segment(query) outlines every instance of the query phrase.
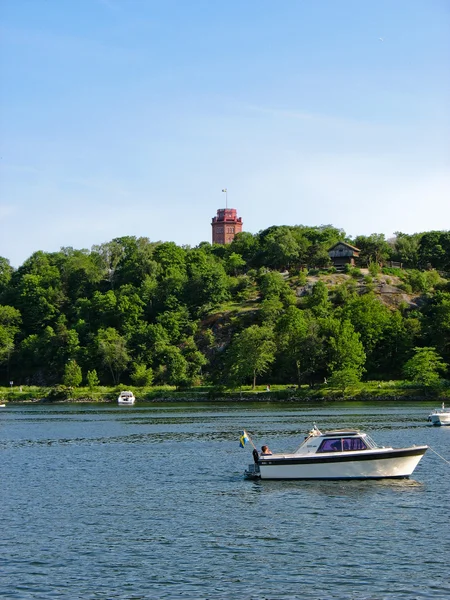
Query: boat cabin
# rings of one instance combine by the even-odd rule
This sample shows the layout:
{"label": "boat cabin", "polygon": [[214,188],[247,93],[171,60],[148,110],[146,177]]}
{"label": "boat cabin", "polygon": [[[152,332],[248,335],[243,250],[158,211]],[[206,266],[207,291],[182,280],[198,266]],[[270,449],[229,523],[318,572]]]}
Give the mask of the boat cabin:
{"label": "boat cabin", "polygon": [[370,449],[374,449],[378,447],[376,443],[367,434],[356,431],[333,431],[321,433],[316,430],[312,430],[294,454],[302,454],[306,452],[322,453],[341,452],[347,452],[362,451]]}

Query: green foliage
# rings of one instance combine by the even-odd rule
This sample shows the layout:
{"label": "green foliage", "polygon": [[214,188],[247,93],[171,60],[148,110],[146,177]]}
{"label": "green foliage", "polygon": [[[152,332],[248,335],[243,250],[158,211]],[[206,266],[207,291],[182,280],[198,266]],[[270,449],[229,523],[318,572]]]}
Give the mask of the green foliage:
{"label": "green foliage", "polygon": [[3,294],[11,280],[14,270],[11,266],[9,260],[3,257],[0,257],[0,302]]}
{"label": "green foliage", "polygon": [[423,272],[416,270],[412,270],[407,272],[406,276],[406,280],[410,287],[413,292],[427,293],[437,285],[441,279],[440,275],[434,270],[427,271]]}
{"label": "green foliage", "polygon": [[133,384],[139,387],[147,387],[152,385],[153,381],[153,369],[149,368],[144,364],[135,364],[134,369],[130,377]]}
{"label": "green foliage", "polygon": [[127,366],[130,361],[130,357],[127,350],[125,339],[113,328],[100,329],[97,336],[97,341],[98,353],[102,362],[109,370],[114,384],[118,384],[120,380],[120,376]]}
{"label": "green foliage", "polygon": [[274,324],[279,316],[283,313],[283,303],[277,297],[273,297],[264,300],[261,304],[260,311],[260,315],[262,323],[267,324]]}
{"label": "green foliage", "polygon": [[405,272],[403,269],[396,267],[383,267],[381,271],[383,274],[395,276],[400,278],[401,279],[405,276]]}
{"label": "green foliage", "polygon": [[362,273],[360,269],[355,267],[351,267],[350,265],[346,265],[345,272],[350,275],[353,279],[358,279],[362,277]]}
{"label": "green foliage", "polygon": [[225,263],[225,267],[228,273],[236,275],[246,266],[246,262],[239,253],[232,252],[227,258]]}
{"label": "green foliage", "polygon": [[8,361],[15,346],[15,336],[20,332],[21,318],[20,311],[10,306],[0,306],[0,363]]}
{"label": "green foliage", "polygon": [[373,261],[370,261],[368,267],[369,272],[372,277],[375,277],[380,273],[381,269],[380,265],[377,263]]}
{"label": "green foliage", "polygon": [[95,369],[87,371],[86,380],[89,390],[93,391],[92,390],[99,385],[100,382]]}
{"label": "green foliage", "polygon": [[331,307],[329,300],[328,288],[323,281],[319,281],[314,284],[310,297],[308,299],[307,305],[316,316],[322,316],[326,315],[329,311]]}
{"label": "green foliage", "polygon": [[81,367],[77,364],[75,360],[69,360],[65,367],[64,372],[63,382],[65,386],[71,388],[78,387],[81,383],[83,378],[82,375]]}
{"label": "green foliage", "polygon": [[364,367],[366,356],[362,342],[360,340],[360,335],[355,331],[351,322],[344,319],[339,320],[333,318],[329,318],[320,323],[326,340],[327,354],[327,364],[332,373],[344,370],[351,370],[361,378]]}
{"label": "green foliage", "polygon": [[[395,234],[394,246],[392,256],[392,260],[402,263],[405,268],[418,268],[418,262],[420,238],[420,234],[408,235],[397,231]],[[395,275],[398,273],[391,273]]]}
{"label": "green foliage", "polygon": [[360,374],[356,368],[354,368],[350,365],[347,365],[334,371],[328,381],[329,387],[335,387],[341,390],[341,391],[344,396],[348,388],[352,386],[356,386],[360,381]]}
{"label": "green foliage", "polygon": [[383,264],[391,255],[391,248],[385,238],[384,234],[378,234],[374,233],[369,236],[357,236],[353,245],[360,249],[359,259],[362,265],[367,267],[372,263],[379,265]]}
{"label": "green foliage", "polygon": [[301,269],[298,274],[298,278],[297,282],[299,286],[303,286],[306,285],[307,281],[307,272],[305,269]]}
{"label": "green foliage", "polygon": [[439,382],[440,374],[446,371],[446,367],[440,355],[431,347],[416,347],[414,350],[414,355],[405,363],[403,371],[406,379],[427,387],[434,386]]}
{"label": "green foliage", "polygon": [[271,328],[252,325],[235,336],[228,352],[228,367],[229,379],[239,384],[244,383],[247,379],[253,378],[253,389],[256,385],[256,378],[267,371],[270,365],[275,359],[276,346],[273,340],[273,332]]}
{"label": "green foliage", "polygon": [[164,381],[169,384],[174,385],[178,388],[188,386],[190,382],[188,374],[188,365],[187,361],[182,354],[180,349],[174,346],[170,346],[164,351],[165,363]]}
{"label": "green foliage", "polygon": [[418,249],[418,267],[424,269],[428,269],[432,268],[450,271],[450,231],[432,231],[421,234]]}
{"label": "green foliage", "polygon": [[[450,270],[448,232],[397,234],[395,240],[387,242],[379,235],[357,238],[363,260],[374,277],[385,258],[401,261],[408,269],[382,269],[402,279],[403,292],[413,292],[421,298],[371,293],[360,294],[361,271],[348,267],[349,277],[326,270],[328,250],[337,241],[347,239],[344,231],[326,225],[318,227],[296,226],[273,226],[254,235],[243,231],[227,246],[203,243],[194,249],[126,235],[88,250],[66,247],[55,253],[36,252],[16,270],[0,257],[0,383],[15,380],[43,386],[54,386],[64,381],[69,358],[84,372],[96,373],[89,385],[95,386],[99,378],[106,383],[149,381],[145,374],[153,373],[154,383],[185,388],[206,381],[222,382],[226,376],[241,384],[270,373],[270,383],[287,382],[312,386],[351,368],[370,377],[398,377],[416,347],[434,347],[448,369],[450,362],[450,284],[443,274]],[[257,348],[240,354],[235,343],[242,336],[243,347],[250,337]],[[265,332],[261,340],[251,328],[256,326]],[[373,283],[366,276],[365,293]]]}

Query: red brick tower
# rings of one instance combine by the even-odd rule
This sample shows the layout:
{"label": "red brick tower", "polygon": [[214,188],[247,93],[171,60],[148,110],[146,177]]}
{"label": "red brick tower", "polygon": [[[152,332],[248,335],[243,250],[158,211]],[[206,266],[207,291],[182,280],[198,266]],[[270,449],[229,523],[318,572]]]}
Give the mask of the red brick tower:
{"label": "red brick tower", "polygon": [[241,217],[237,217],[237,210],[233,208],[227,208],[223,209],[218,209],[217,214],[212,220],[212,244],[227,244],[232,242],[236,234],[242,231],[243,223]]}

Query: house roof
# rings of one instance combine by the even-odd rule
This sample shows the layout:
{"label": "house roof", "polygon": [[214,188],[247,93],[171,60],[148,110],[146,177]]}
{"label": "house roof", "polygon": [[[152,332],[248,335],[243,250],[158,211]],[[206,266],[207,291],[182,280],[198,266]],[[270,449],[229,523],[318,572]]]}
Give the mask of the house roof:
{"label": "house roof", "polygon": [[343,241],[340,241],[338,242],[328,249],[328,251],[330,251],[337,247],[339,245],[343,245],[351,249],[356,252],[360,252],[360,249],[357,248],[348,243]]}

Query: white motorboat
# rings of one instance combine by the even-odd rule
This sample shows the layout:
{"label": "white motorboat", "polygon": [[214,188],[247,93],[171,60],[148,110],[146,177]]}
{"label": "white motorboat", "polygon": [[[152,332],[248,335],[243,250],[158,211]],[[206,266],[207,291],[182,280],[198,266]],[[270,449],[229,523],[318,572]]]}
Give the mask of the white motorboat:
{"label": "white motorboat", "polygon": [[379,447],[368,434],[357,430],[344,430],[321,432],[315,425],[294,453],[276,453],[269,455],[259,455],[257,449],[253,450],[254,461],[244,473],[248,478],[263,479],[361,479],[406,478],[412,474],[428,447],[424,445],[404,448]]}
{"label": "white motorboat", "polygon": [[135,401],[135,397],[132,391],[122,391],[119,396],[118,399],[118,404],[120,405],[129,406],[134,405]]}
{"label": "white motorboat", "polygon": [[450,425],[450,409],[446,408],[443,402],[441,409],[437,409],[432,412],[428,417],[428,421],[432,423],[433,425],[437,426],[446,425]]}

